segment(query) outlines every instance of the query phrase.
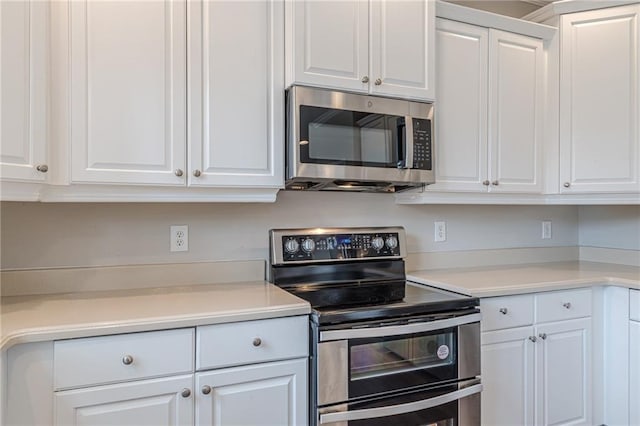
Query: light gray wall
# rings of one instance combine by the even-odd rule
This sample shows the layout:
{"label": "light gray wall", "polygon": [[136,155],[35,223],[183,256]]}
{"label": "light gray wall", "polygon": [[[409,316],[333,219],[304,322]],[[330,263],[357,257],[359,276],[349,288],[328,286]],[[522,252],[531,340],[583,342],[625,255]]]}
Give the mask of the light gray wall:
{"label": "light gray wall", "polygon": [[[268,230],[272,228],[346,226],[377,226],[400,225],[406,228],[408,236],[408,248],[411,253],[422,252],[523,247],[574,246],[578,244],[578,208],[570,206],[472,206],[427,205],[411,206],[396,205],[393,196],[385,194],[314,193],[281,192],[275,204],[61,204],[5,202],[1,204],[1,241],[0,266],[4,269],[44,267],[101,266],[113,265],[246,259],[268,259]],[[189,225],[189,253],[173,253],[169,252],[169,225]],[[433,243],[434,220],[447,221],[448,241],[441,243]],[[540,220],[553,220],[553,240],[542,240]]]}
{"label": "light gray wall", "polygon": [[640,206],[581,206],[579,209],[579,245],[584,246],[621,249],[640,250]]}

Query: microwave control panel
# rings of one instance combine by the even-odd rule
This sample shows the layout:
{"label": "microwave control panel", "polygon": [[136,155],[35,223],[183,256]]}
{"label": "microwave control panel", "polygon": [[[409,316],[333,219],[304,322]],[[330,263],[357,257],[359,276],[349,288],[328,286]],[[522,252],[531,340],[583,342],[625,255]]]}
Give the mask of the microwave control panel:
{"label": "microwave control panel", "polygon": [[426,170],[432,170],[432,149],[431,120],[427,119],[414,118],[412,119],[413,125],[413,169]]}

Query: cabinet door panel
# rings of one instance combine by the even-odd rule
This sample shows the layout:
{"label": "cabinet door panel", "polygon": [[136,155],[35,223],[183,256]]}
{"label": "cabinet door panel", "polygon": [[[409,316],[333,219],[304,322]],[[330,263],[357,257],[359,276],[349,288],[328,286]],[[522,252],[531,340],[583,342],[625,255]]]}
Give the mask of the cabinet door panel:
{"label": "cabinet door panel", "polygon": [[43,181],[46,175],[37,171],[36,166],[45,162],[47,134],[47,104],[48,50],[47,46],[49,6],[48,2],[34,1],[9,1],[0,3],[0,62],[2,66],[0,70],[0,177],[4,180],[18,180]]}
{"label": "cabinet door panel", "polygon": [[298,83],[364,92],[368,91],[369,84],[361,82],[364,76],[368,76],[369,64],[369,1],[340,1],[295,0],[286,4],[290,9],[290,26],[292,35],[293,67],[292,77],[288,84]]}
{"label": "cabinet door panel", "polygon": [[[285,426],[304,425],[308,424],[307,401],[307,360],[306,358],[282,362],[266,363],[211,371],[196,374],[196,387],[198,391],[196,406],[196,425],[235,425],[239,426],[250,425],[254,426],[269,425]],[[202,386],[209,386],[213,389],[207,395],[201,392]]]}
{"label": "cabinet door panel", "polygon": [[538,326],[537,331],[539,335],[546,335],[538,347],[538,364],[540,369],[537,373],[540,382],[538,387],[539,397],[538,415],[537,424],[550,425],[591,425],[592,410],[591,369],[592,348],[591,343],[591,318],[587,319],[571,320]]}
{"label": "cabinet door panel", "polygon": [[[282,1],[206,1],[201,4],[190,4],[190,90],[191,99],[189,148],[190,154],[189,185],[250,186],[283,187],[284,117],[284,7]],[[197,177],[193,175],[193,170],[199,170],[202,174]]]}
{"label": "cabinet door panel", "polygon": [[142,183],[184,185],[184,177],[175,176],[174,169],[184,169],[186,140],[186,54],[185,41],[186,7],[184,1],[127,1],[70,1],[70,51],[72,182]]}
{"label": "cabinet door panel", "polygon": [[533,425],[534,413],[534,357],[536,344],[528,338],[533,335],[533,326],[520,328],[488,332],[482,333],[481,357],[482,367],[482,380],[484,388],[482,394],[482,424],[489,425]]}
{"label": "cabinet door panel", "polygon": [[436,71],[438,80],[435,149],[435,164],[436,184],[427,186],[428,190],[463,191],[487,191],[482,183],[487,177],[487,79],[488,57],[488,29],[452,21],[436,19],[436,34],[437,50]]}
{"label": "cabinet door panel", "polygon": [[[371,71],[370,80],[374,83],[370,85],[372,93],[434,100],[434,34],[433,23],[435,2],[426,0],[418,1],[414,0],[408,1],[384,0],[371,2]],[[375,84],[376,79],[383,81],[379,86]]]}
{"label": "cabinet door panel", "polygon": [[184,397],[180,394],[186,389],[193,390],[193,375],[186,375],[159,379],[124,383],[113,385],[58,392],[55,396],[55,407],[56,425],[65,426],[79,425],[86,426],[110,425],[187,426],[192,425],[194,409],[193,396]]}
{"label": "cabinet door panel", "polygon": [[630,383],[629,402],[630,402],[629,419],[631,425],[640,425],[640,322],[630,321],[629,330],[629,341],[630,351],[629,356],[630,364],[629,379]]}
{"label": "cabinet door panel", "polygon": [[640,89],[638,81],[638,74],[640,67],[640,31],[638,27],[640,5],[621,7],[564,15],[561,22],[562,40],[560,103],[560,155],[562,192],[640,192]]}
{"label": "cabinet door panel", "polygon": [[542,115],[543,55],[541,40],[501,31],[491,30],[490,52],[489,91],[491,95],[489,113],[489,138],[490,142],[489,159],[491,166],[491,192],[541,192]]}

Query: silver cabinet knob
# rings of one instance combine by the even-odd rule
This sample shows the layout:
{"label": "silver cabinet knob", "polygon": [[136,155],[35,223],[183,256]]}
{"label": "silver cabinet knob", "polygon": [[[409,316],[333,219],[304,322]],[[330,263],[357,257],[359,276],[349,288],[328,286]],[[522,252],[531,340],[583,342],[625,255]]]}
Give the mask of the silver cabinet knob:
{"label": "silver cabinet knob", "polygon": [[489,186],[490,185],[490,181],[489,180],[485,180],[481,183],[485,186]]}
{"label": "silver cabinet knob", "polygon": [[181,395],[183,398],[187,398],[191,396],[191,390],[187,388],[186,388],[182,390]]}
{"label": "silver cabinet knob", "polygon": [[198,177],[202,176],[201,175],[201,171],[197,169],[193,171],[193,176]]}
{"label": "silver cabinet knob", "polygon": [[36,166],[36,169],[38,172],[45,173],[48,171],[48,166],[45,164],[41,164]]}
{"label": "silver cabinet knob", "polygon": [[540,333],[539,336],[541,339],[546,340],[547,336],[546,333]]}
{"label": "silver cabinet knob", "polygon": [[253,339],[253,346],[258,347],[262,344],[262,340],[258,337],[257,337]]}
{"label": "silver cabinet knob", "polygon": [[570,309],[572,305],[571,304],[570,302],[566,302],[568,303],[563,303],[563,307],[567,308],[565,309]]}
{"label": "silver cabinet knob", "polygon": [[182,177],[183,175],[184,174],[182,169],[176,169],[174,172],[174,174],[178,177]]}
{"label": "silver cabinet knob", "polygon": [[562,185],[566,188],[568,188],[572,185],[568,182],[566,182]]}
{"label": "silver cabinet knob", "polygon": [[367,76],[363,76],[361,80],[363,84],[364,83],[368,83],[369,81],[369,77]]}
{"label": "silver cabinet knob", "polygon": [[122,363],[125,365],[131,365],[133,362],[133,357],[130,355],[125,355],[122,359]]}
{"label": "silver cabinet knob", "polygon": [[496,180],[492,182],[491,183],[492,186],[497,186],[499,185],[499,181],[498,180]]}
{"label": "silver cabinet knob", "polygon": [[530,341],[535,343],[537,341],[537,337],[535,336],[530,336],[529,339]]}
{"label": "silver cabinet knob", "polygon": [[379,78],[375,80],[374,84],[379,86],[380,85],[382,84],[382,80]]}
{"label": "silver cabinet knob", "polygon": [[211,393],[212,389],[210,386],[206,385],[204,385],[201,389],[202,394],[207,395]]}
{"label": "silver cabinet knob", "polygon": [[500,308],[499,311],[501,314],[506,315],[508,313],[508,309],[506,308]]}

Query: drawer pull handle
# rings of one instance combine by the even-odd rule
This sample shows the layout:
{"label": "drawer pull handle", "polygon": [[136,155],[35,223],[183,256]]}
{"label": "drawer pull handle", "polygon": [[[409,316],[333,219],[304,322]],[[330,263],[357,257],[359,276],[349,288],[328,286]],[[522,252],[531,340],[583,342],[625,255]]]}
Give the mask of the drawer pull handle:
{"label": "drawer pull handle", "polygon": [[125,365],[131,365],[133,362],[133,357],[130,355],[125,355],[122,359],[122,363]]}
{"label": "drawer pull handle", "polygon": [[191,390],[187,388],[186,388],[182,390],[181,395],[183,398],[187,398],[191,396]]}
{"label": "drawer pull handle", "polygon": [[37,165],[36,168],[37,171],[43,173],[47,173],[48,171],[48,166],[45,164],[39,164],[41,165]]}
{"label": "drawer pull handle", "polygon": [[257,337],[253,339],[253,346],[258,347],[262,344],[262,340],[258,337]]}
{"label": "drawer pull handle", "polygon": [[529,339],[530,341],[535,343],[537,341],[537,337],[535,336],[530,336]]}
{"label": "drawer pull handle", "polygon": [[499,311],[501,314],[506,315],[508,313],[508,309],[506,308],[500,308]]}
{"label": "drawer pull handle", "polygon": [[201,390],[201,392],[205,395],[207,395],[211,393],[212,388],[210,386],[206,385],[204,385]]}
{"label": "drawer pull handle", "polygon": [[568,303],[563,303],[563,307],[567,308],[565,309],[570,309],[571,307],[571,303],[567,302]]}
{"label": "drawer pull handle", "polygon": [[547,336],[546,333],[540,333],[539,336],[541,339],[546,340]]}

